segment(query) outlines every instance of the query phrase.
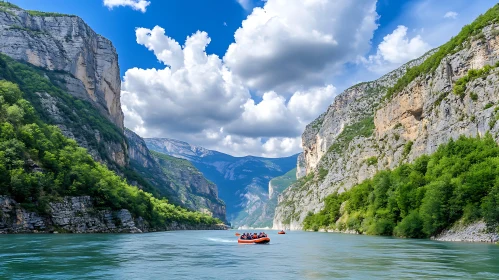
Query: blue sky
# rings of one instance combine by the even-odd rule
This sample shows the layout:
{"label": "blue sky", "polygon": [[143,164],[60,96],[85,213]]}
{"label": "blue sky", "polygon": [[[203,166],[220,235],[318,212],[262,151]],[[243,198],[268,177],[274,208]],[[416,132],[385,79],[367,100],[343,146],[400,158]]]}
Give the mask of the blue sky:
{"label": "blue sky", "polygon": [[[346,88],[358,82],[375,79],[427,51],[444,43],[475,18],[497,2],[486,0],[377,0],[334,0],[322,1],[280,0],[134,0],[10,0],[15,4],[27,9],[76,14],[85,20],[95,31],[111,40],[118,50],[122,78],[122,105],[125,115],[125,125],[145,137],[163,137],[174,138],[235,155],[286,156],[300,151],[301,134],[306,125],[327,109],[336,95]],[[109,7],[111,3],[127,3],[131,5]],[[142,11],[132,6],[146,4]]]}

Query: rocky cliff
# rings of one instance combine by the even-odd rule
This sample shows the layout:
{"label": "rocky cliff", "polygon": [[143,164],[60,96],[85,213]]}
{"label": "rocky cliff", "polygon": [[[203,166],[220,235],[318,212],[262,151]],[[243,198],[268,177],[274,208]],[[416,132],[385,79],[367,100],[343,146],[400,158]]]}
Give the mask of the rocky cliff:
{"label": "rocky cliff", "polygon": [[[201,172],[194,167],[189,161],[172,157],[159,153],[150,152],[143,139],[132,131],[125,129],[125,134],[127,138],[129,147],[128,150],[131,167],[141,174],[144,179],[158,190],[162,196],[168,197],[171,201],[184,206],[190,209],[209,214],[226,222],[226,215],[225,204],[222,200],[218,198],[218,190],[216,185],[206,179]],[[141,182],[133,182],[139,185]]]}
{"label": "rocky cliff", "polygon": [[11,198],[4,196],[0,196],[0,234],[5,233],[100,233],[139,233],[153,231],[194,229],[224,229],[224,226],[219,225],[207,226],[194,226],[187,224],[172,223],[161,228],[148,228],[141,217],[134,219],[129,211],[125,209],[117,211],[95,209],[93,199],[87,196],[77,197],[65,197],[62,201],[50,203],[47,213],[41,214],[24,209],[21,205]]}
{"label": "rocky cliff", "polygon": [[[273,224],[273,219],[275,214],[275,210],[277,206],[278,197],[284,190],[290,186],[296,181],[298,172],[296,168],[289,171],[285,174],[281,176],[276,177],[269,181],[268,186],[268,198],[262,198],[259,207],[254,210],[252,214],[252,222],[251,226],[258,228],[272,228]],[[246,224],[241,227],[248,227]],[[298,157],[298,163],[300,160]]]}
{"label": "rocky cliff", "polygon": [[[11,4],[2,3],[0,11],[0,52],[16,60],[25,62],[39,68],[52,83],[72,96],[77,100],[85,101],[98,111],[99,117],[104,117],[106,121],[101,121],[94,118],[93,122],[103,123],[108,121],[117,127],[115,134],[123,134],[123,114],[121,109],[120,100],[121,81],[119,75],[118,57],[115,49],[110,41],[94,32],[81,18],[74,16],[23,10]],[[74,110],[75,104],[71,104],[68,99],[54,94],[54,90],[48,90],[30,93],[34,96],[27,99],[40,106],[35,106],[47,122],[59,126],[66,136],[74,139],[83,147],[87,148],[95,159],[105,163],[117,170],[127,164],[126,147],[123,137],[110,137],[105,133],[88,125],[80,125],[89,121],[83,119],[94,114],[87,112],[83,113]],[[84,107],[83,103],[77,104]]]}
{"label": "rocky cliff", "polygon": [[60,76],[67,84],[68,92],[76,97],[90,101],[106,115],[115,124],[123,130],[123,114],[121,109],[120,100],[121,83],[118,62],[118,56],[114,47],[109,40],[97,34],[80,18],[76,16],[27,11],[11,6],[0,10],[0,52],[5,54],[15,59],[25,61],[36,66],[53,71],[62,71],[67,73]]}
{"label": "rocky cliff", "polygon": [[201,147],[197,147],[181,141],[163,138],[147,138],[145,141],[149,149],[176,157],[189,160],[196,168],[200,170],[207,179],[215,183],[218,187],[220,197],[227,204],[227,218],[231,223],[233,227],[257,227],[270,226],[270,220],[274,209],[265,208],[269,199],[269,183],[271,179],[282,175],[292,169],[296,163],[297,155],[291,157],[274,159],[249,156],[243,157],[235,157],[215,151],[205,149]]}
{"label": "rocky cliff", "polygon": [[[307,127],[302,137],[307,175],[281,195],[274,219],[274,228],[288,227],[301,230],[302,222],[309,212],[316,213],[323,207],[324,198],[331,193],[343,191],[374,175],[379,170],[390,169],[421,155],[433,153],[438,146],[461,135],[472,136],[480,136],[489,132],[498,140],[499,125],[496,125],[499,97],[497,93],[498,83],[499,37],[499,26],[495,23],[491,23],[476,32],[442,57],[432,70],[419,75],[399,91],[388,94],[387,88],[394,86],[397,81],[409,68],[422,63],[429,57],[435,60],[432,56],[439,50],[434,50],[421,58],[411,62],[375,81],[357,85],[340,94],[326,112]],[[481,70],[479,77],[468,77],[464,89],[458,94],[453,93],[456,83],[461,78],[467,76],[472,69]]]}

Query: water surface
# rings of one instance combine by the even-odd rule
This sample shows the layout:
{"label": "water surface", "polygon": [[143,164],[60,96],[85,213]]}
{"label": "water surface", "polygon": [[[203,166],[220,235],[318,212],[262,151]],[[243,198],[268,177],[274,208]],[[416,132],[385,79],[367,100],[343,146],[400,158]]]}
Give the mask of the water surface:
{"label": "water surface", "polygon": [[357,279],[457,278],[474,279],[499,279],[499,245],[443,242],[328,233],[294,232],[284,235],[278,235],[273,231],[268,232],[272,243],[268,245],[238,245],[233,231],[179,231],[143,234],[77,234],[29,235],[0,235],[0,279],[189,279],[332,279],[336,278]]}

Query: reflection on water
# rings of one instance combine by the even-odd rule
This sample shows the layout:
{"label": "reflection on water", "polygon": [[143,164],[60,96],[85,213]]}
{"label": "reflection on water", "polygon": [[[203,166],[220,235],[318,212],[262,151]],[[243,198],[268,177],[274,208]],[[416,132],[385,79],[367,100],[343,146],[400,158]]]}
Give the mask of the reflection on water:
{"label": "reflection on water", "polygon": [[462,278],[499,279],[499,245],[458,243],[325,233],[291,232],[285,236],[270,231],[271,245],[239,245],[233,231],[180,231],[132,235],[101,234],[73,235],[0,235],[0,278],[15,279],[218,279],[326,279],[339,278],[362,279],[441,278]]}

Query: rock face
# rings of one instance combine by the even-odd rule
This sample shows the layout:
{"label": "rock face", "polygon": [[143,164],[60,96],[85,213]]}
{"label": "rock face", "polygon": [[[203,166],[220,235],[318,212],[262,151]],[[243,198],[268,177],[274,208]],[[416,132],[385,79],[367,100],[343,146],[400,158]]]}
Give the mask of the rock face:
{"label": "rock face", "polygon": [[306,176],[306,162],[304,153],[300,153],[297,159],[296,176],[297,179],[299,179],[305,176]]}
{"label": "rock face", "polygon": [[[89,102],[106,121],[110,122],[110,126],[116,126],[117,134],[123,134],[123,115],[120,102],[121,81],[119,75],[118,57],[115,49],[110,41],[94,32],[81,18],[75,16],[26,11],[13,6],[0,9],[0,52],[16,60],[28,63],[46,71],[45,77],[76,99]],[[74,112],[74,104],[68,103],[67,99],[61,98],[45,92],[37,92],[38,97],[41,108],[36,107],[47,122],[58,126],[62,131],[64,135],[77,141],[79,145],[87,149],[94,159],[105,163],[115,171],[127,165],[126,150],[126,145],[123,137],[111,138],[102,136],[100,131],[92,128],[88,125],[80,125],[86,122],[85,117]]]}
{"label": "rock face", "polygon": [[93,205],[93,201],[89,196],[75,197],[66,197],[60,202],[49,204],[49,210],[47,214],[43,215],[28,211],[24,209],[14,199],[4,196],[0,196],[0,233],[32,233],[41,232],[76,233],[137,233],[153,231],[175,230],[198,229],[224,229],[224,227],[219,225],[211,226],[193,226],[186,224],[173,223],[160,228],[149,228],[145,226],[141,217],[134,219],[128,210],[124,209],[118,211],[102,210],[95,209]]}
{"label": "rock face", "polygon": [[290,186],[296,181],[298,173],[296,169],[292,169],[282,176],[276,177],[271,180],[268,185],[268,199],[262,199],[263,203],[258,210],[257,215],[253,215],[254,217],[253,227],[264,228],[272,228],[273,224],[273,219],[275,214],[275,210],[277,206],[278,197],[284,190]]}
{"label": "rock face", "polygon": [[269,218],[273,210],[265,208],[269,199],[269,183],[272,178],[280,176],[292,169],[296,163],[297,155],[291,157],[274,159],[248,156],[244,157],[235,157],[215,151],[208,150],[204,148],[194,146],[181,141],[163,138],[146,138],[145,141],[149,149],[176,157],[189,160],[195,167],[201,171],[206,178],[217,185],[220,198],[224,200],[227,206],[227,218],[231,223],[233,227],[259,227],[270,226]]}
{"label": "rock face", "polygon": [[72,74],[63,76],[67,83],[68,92],[76,97],[90,101],[104,113],[115,124],[123,130],[123,114],[121,109],[120,100],[121,83],[119,75],[118,57],[115,48],[109,40],[97,34],[79,17],[66,15],[55,16],[41,13],[35,14],[16,8],[6,8],[6,12],[0,12],[0,52],[5,54],[15,59],[25,61],[39,67],[56,71],[62,71]]}
{"label": "rock face", "polygon": [[469,136],[480,136],[489,132],[498,140],[499,125],[496,125],[499,83],[498,78],[499,68],[495,68],[486,76],[470,81],[463,96],[452,93],[454,83],[471,69],[479,69],[487,65],[495,65],[499,59],[499,25],[493,24],[483,28],[481,35],[470,38],[461,50],[444,58],[434,72],[418,77],[400,92],[386,100],[382,100],[387,91],[408,68],[424,61],[431,53],[409,63],[375,81],[354,86],[339,95],[324,114],[307,126],[302,138],[307,176],[284,192],[279,198],[279,202],[274,219],[274,228],[282,228],[301,229],[303,220],[309,212],[316,213],[323,207],[324,199],[329,194],[346,190],[366,179],[372,177],[377,171],[396,167],[402,163],[411,161],[417,157],[434,152],[438,146],[462,135]]}
{"label": "rock face", "polygon": [[50,232],[89,233],[118,232],[138,233],[142,231],[135,226],[135,223],[129,211],[125,209],[119,211],[101,210],[94,209],[92,200],[89,196],[77,197],[66,197],[62,202],[56,203],[50,203],[49,215],[44,216],[25,210],[17,203],[13,199],[4,196],[0,196],[0,209],[2,214],[0,217],[0,232],[9,233]]}
{"label": "rock face", "polygon": [[157,154],[151,153],[142,138],[128,129],[124,129],[129,145],[128,152],[131,167],[141,174],[143,178],[161,192],[161,195],[168,197],[170,201],[175,202],[192,210],[199,211],[208,214],[221,220],[226,222],[226,215],[225,204],[222,200],[218,198],[218,190],[216,185],[206,179],[201,172],[194,167],[189,161],[172,157],[167,155]]}

